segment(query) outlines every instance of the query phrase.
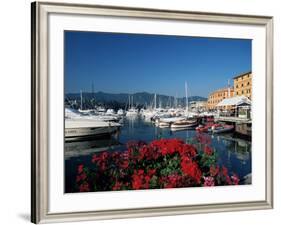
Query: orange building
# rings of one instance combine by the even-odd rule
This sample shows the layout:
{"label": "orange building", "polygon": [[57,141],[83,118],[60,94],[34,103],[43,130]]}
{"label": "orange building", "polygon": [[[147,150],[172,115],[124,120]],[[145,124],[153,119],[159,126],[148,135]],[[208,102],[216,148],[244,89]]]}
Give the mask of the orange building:
{"label": "orange building", "polygon": [[220,89],[213,92],[209,94],[208,98],[207,107],[210,110],[216,109],[216,105],[221,101],[226,98],[229,98],[234,96],[234,88],[232,87],[225,87],[227,88]]}
{"label": "orange building", "polygon": [[250,100],[252,97],[252,72],[250,71],[242,74],[240,74],[238,75],[233,78],[234,82],[234,88],[235,96],[241,96],[243,95],[249,98]]}

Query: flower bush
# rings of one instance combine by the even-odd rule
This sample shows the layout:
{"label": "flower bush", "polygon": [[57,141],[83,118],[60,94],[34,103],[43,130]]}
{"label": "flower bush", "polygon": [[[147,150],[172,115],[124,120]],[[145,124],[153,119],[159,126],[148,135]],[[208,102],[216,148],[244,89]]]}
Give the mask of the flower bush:
{"label": "flower bush", "polygon": [[124,190],[150,189],[171,188],[209,186],[228,185],[235,185],[239,184],[239,177],[235,174],[229,175],[227,168],[223,166],[219,167],[216,163],[216,153],[209,147],[209,141],[204,140],[204,137],[200,136],[198,138],[200,142],[204,147],[202,151],[198,151],[194,145],[184,143],[181,139],[165,139],[155,140],[148,144],[144,142],[128,142],[126,151],[104,152],[94,154],[92,157],[92,167],[86,167],[82,164],[78,166],[77,170],[76,185],[76,191],[80,192],[97,191]]}

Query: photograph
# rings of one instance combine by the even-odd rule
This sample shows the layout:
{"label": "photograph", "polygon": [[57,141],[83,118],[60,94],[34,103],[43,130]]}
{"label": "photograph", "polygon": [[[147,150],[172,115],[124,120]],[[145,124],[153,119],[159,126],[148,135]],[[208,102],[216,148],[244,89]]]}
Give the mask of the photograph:
{"label": "photograph", "polygon": [[210,188],[214,186],[237,185],[252,185],[252,113],[251,109],[252,101],[257,101],[252,94],[252,39],[245,39],[165,35],[64,30],[64,192],[68,193],[179,188]]}

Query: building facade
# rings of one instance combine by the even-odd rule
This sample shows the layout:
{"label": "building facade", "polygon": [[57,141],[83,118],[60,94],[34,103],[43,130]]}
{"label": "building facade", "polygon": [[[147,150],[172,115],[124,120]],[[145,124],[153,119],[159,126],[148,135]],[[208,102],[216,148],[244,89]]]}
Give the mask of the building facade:
{"label": "building facade", "polygon": [[190,107],[191,111],[199,112],[201,111],[205,111],[207,108],[207,101],[191,101],[190,103]]}
{"label": "building facade", "polygon": [[243,95],[247,97],[251,100],[252,98],[252,73],[250,70],[249,72],[238,75],[234,77],[233,76],[234,84],[234,90],[235,96],[241,96]]}
{"label": "building facade", "polygon": [[220,89],[213,92],[209,94],[208,98],[207,105],[208,110],[212,110],[216,109],[217,104],[223,100],[224,99],[229,98],[234,96],[234,88],[232,87],[225,87],[227,88]]}

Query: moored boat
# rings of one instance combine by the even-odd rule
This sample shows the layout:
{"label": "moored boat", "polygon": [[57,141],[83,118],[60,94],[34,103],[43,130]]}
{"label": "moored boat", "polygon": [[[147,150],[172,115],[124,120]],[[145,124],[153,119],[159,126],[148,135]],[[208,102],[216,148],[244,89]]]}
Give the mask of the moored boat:
{"label": "moored boat", "polygon": [[122,116],[126,115],[125,114],[125,111],[123,109],[119,109],[117,112],[117,115]]}
{"label": "moored boat", "polygon": [[126,116],[129,117],[134,117],[138,115],[138,110],[135,108],[131,108],[126,112]]}
{"label": "moored boat", "polygon": [[234,130],[234,126],[233,125],[221,124],[216,124],[211,127],[213,128],[211,128],[213,133],[221,133],[232,132],[230,131]]}
{"label": "moored boat", "polygon": [[110,135],[118,130],[121,125],[119,123],[111,122],[99,121],[95,121],[80,119],[66,119],[65,122],[65,136],[66,140],[76,140],[98,136]]}
{"label": "moored boat", "polygon": [[212,125],[208,124],[210,125],[198,125],[200,126],[196,127],[196,131],[199,132],[211,132],[212,130]]}
{"label": "moored boat", "polygon": [[196,119],[184,119],[186,120],[182,120],[175,122],[171,125],[171,129],[174,130],[178,130],[192,128],[196,126],[197,126],[198,123]]}
{"label": "moored boat", "polygon": [[167,128],[171,126],[171,123],[167,122],[164,122],[160,121],[158,125],[160,128]]}

